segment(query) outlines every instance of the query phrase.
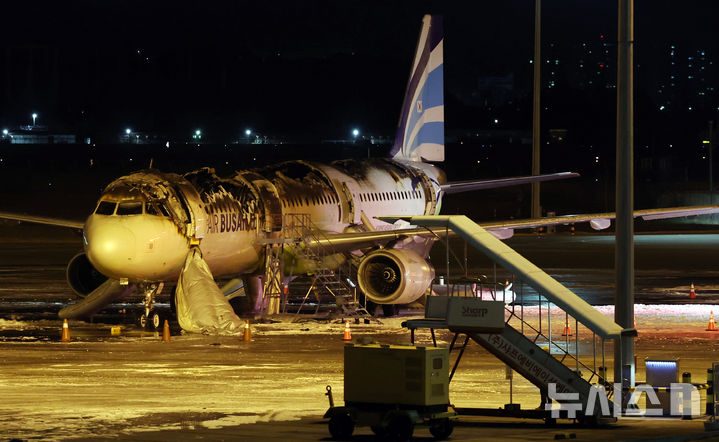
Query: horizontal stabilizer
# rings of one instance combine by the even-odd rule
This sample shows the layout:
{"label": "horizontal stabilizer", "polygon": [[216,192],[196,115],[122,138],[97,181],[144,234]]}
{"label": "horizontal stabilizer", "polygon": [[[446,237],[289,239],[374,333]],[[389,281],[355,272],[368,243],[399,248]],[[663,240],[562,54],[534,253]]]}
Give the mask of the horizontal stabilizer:
{"label": "horizontal stabilizer", "polygon": [[121,285],[118,280],[112,279],[108,279],[79,302],[64,308],[58,312],[59,319],[69,319],[88,318],[109,304],[116,300],[127,296],[133,293],[135,289],[135,285]]}
{"label": "horizontal stabilizer", "polygon": [[540,182],[579,177],[579,173],[569,172],[562,172],[558,173],[546,174],[541,175],[485,180],[476,180],[452,182],[442,185],[441,190],[446,194],[504,187],[525,184],[529,183]]}

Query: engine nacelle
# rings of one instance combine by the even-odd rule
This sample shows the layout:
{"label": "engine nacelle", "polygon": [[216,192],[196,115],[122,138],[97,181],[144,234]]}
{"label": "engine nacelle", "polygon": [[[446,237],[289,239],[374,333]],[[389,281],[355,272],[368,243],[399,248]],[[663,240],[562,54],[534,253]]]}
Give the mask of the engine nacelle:
{"label": "engine nacelle", "polygon": [[369,253],[362,261],[358,269],[358,280],[360,288],[365,295],[367,299],[378,304],[405,304],[413,302],[423,295],[430,285],[435,276],[434,268],[423,258],[415,252],[407,249],[384,249]]}
{"label": "engine nacelle", "polygon": [[590,226],[595,230],[603,230],[607,228],[611,225],[611,223],[610,219],[598,218],[600,219],[594,219],[590,220]]}
{"label": "engine nacelle", "polygon": [[84,297],[93,291],[109,278],[102,274],[92,265],[84,252],[81,252],[74,256],[70,261],[66,269],[66,279],[69,285],[75,293],[80,297]]}

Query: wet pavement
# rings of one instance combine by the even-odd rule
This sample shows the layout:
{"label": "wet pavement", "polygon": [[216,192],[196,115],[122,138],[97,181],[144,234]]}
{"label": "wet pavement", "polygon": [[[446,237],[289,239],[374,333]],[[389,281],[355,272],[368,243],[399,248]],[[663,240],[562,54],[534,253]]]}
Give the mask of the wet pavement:
{"label": "wet pavement", "polygon": [[[132,325],[124,325],[120,336],[111,336],[112,325],[70,321],[71,343],[59,342],[61,321],[0,321],[2,366],[0,373],[0,432],[5,438],[56,440],[74,439],[96,440],[328,440],[327,427],[321,416],[328,407],[324,386],[332,385],[336,403],[341,403],[343,387],[342,337],[344,324],[323,322],[297,323],[288,317],[284,322],[253,325],[253,342],[242,342],[240,338],[174,334],[170,343],[163,343],[157,333],[143,331]],[[581,428],[565,420],[555,427],[547,427],[539,421],[492,418],[462,417],[452,440],[552,440],[556,434],[572,433],[586,440],[658,438],[674,434],[703,434],[702,419],[687,421],[678,419],[620,420],[619,425],[598,429]],[[691,371],[694,383],[706,381],[706,369],[719,353],[719,338],[681,315],[661,314],[664,324],[647,324],[653,317],[643,312],[636,352],[642,358],[680,357],[682,370]],[[451,386],[450,400],[458,407],[500,407],[509,401],[509,384],[504,378],[504,365],[473,343],[468,348]],[[353,338],[392,344],[408,344],[409,334],[398,325],[406,318],[392,318],[380,324],[352,325]],[[533,409],[540,403],[537,388],[520,378],[514,380],[512,401]],[[418,332],[418,344],[431,345],[429,333]],[[355,440],[370,440],[370,430],[361,427]],[[452,335],[438,331],[439,345],[447,345]],[[417,429],[417,441],[430,439],[426,429]],[[583,349],[589,336],[581,335]],[[21,339],[22,334],[40,339]]]}

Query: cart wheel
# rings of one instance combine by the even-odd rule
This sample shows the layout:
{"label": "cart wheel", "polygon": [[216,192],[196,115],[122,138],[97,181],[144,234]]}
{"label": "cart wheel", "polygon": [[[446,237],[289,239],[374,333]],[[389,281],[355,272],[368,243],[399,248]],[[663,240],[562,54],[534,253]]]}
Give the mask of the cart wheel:
{"label": "cart wheel", "polygon": [[386,438],[393,441],[409,441],[412,437],[414,424],[407,415],[396,415],[390,419],[385,435]]}
{"label": "cart wheel", "polygon": [[344,440],[350,438],[353,432],[354,428],[354,423],[348,415],[344,414],[336,414],[331,417],[328,425],[330,434],[331,434],[332,438],[339,440]]}
{"label": "cart wheel", "polygon": [[453,424],[451,420],[447,418],[443,418],[432,422],[429,430],[432,435],[438,440],[444,440],[448,438],[451,434],[453,430]]}
{"label": "cart wheel", "polygon": [[387,433],[387,428],[383,426],[379,425],[372,425],[370,427],[372,431],[376,436],[381,437],[385,436]]}

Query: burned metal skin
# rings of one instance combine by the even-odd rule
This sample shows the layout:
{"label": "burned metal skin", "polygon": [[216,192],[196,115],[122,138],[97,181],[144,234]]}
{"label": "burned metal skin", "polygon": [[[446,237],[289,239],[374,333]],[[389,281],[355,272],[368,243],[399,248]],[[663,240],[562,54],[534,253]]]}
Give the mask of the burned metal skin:
{"label": "burned metal skin", "polygon": [[[152,170],[141,171],[115,180],[104,191],[94,212],[85,223],[85,252],[90,263],[105,276],[130,283],[152,283],[173,280],[178,277],[190,247],[197,244],[215,277],[242,275],[257,271],[263,260],[262,238],[279,237],[282,233],[284,215],[290,214],[309,214],[314,228],[323,232],[338,233],[356,230],[386,230],[398,227],[373,218],[382,215],[428,215],[438,213],[442,194],[438,187],[446,181],[443,172],[429,164],[378,159],[360,162],[348,160],[325,164],[297,161],[287,162],[259,169],[240,171],[229,177],[218,177],[212,169],[204,168],[181,176]],[[310,269],[312,265],[291,259],[294,264],[285,268],[285,273],[293,274]],[[323,264],[330,266],[343,260],[334,258]]]}

